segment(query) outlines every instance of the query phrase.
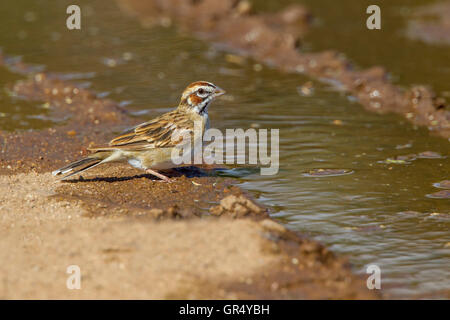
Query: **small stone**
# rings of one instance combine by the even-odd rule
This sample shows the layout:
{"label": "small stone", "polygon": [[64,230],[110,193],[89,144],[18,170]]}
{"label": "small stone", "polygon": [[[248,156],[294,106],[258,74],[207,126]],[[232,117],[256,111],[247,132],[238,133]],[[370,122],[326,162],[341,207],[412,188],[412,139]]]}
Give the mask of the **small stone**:
{"label": "small stone", "polygon": [[151,216],[157,219],[161,217],[163,215],[164,211],[161,209],[151,209],[149,212]]}
{"label": "small stone", "polygon": [[226,197],[220,201],[220,205],[225,209],[232,212],[233,206],[238,200],[238,199],[236,196],[232,195]]}
{"label": "small stone", "polygon": [[238,203],[236,204],[235,204],[233,212],[234,212],[235,216],[240,217],[242,217],[248,214],[249,212],[248,208]]}
{"label": "small stone", "polygon": [[284,226],[270,219],[264,219],[264,220],[260,222],[261,226],[268,231],[272,231],[276,232],[280,234],[286,232],[287,230]]}
{"label": "small stone", "polygon": [[243,200],[245,204],[245,206],[251,210],[253,212],[258,213],[262,211],[262,209],[249,199],[244,198],[246,197],[241,196],[241,200],[243,197]]}
{"label": "small stone", "polygon": [[209,211],[212,214],[218,216],[222,215],[224,210],[223,211],[223,207],[219,205],[220,206],[215,206],[210,208]]}

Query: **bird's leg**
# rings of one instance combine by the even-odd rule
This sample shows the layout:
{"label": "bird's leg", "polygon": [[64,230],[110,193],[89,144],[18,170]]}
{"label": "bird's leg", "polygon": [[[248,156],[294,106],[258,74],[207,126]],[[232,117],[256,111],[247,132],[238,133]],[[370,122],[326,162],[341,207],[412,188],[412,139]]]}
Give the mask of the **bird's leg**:
{"label": "bird's leg", "polygon": [[152,174],[153,175],[157,177],[166,182],[168,182],[171,180],[168,177],[151,169],[146,169],[146,173]]}

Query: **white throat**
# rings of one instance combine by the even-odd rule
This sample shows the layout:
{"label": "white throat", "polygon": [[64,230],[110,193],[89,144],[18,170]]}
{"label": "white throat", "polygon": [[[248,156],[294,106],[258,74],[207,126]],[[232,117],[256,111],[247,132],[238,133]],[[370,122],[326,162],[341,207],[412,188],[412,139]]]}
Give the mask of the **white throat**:
{"label": "white throat", "polygon": [[200,115],[205,115],[205,113],[207,117],[208,109],[208,108],[213,99],[213,97],[209,97],[200,103],[201,104],[193,105],[190,100],[189,98],[188,101],[189,104],[192,108],[193,112],[194,112]]}

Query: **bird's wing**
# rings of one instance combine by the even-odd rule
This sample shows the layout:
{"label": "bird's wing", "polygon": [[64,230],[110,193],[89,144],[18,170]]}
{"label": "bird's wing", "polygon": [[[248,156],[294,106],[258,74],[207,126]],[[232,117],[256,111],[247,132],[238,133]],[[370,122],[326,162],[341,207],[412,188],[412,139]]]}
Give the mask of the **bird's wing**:
{"label": "bird's wing", "polygon": [[[156,148],[168,148],[178,146],[184,140],[181,135],[188,134],[193,135],[194,127],[194,123],[186,114],[178,112],[176,110],[165,114],[150,121],[141,124],[133,128],[110,141],[108,146],[104,147],[92,148],[91,150],[96,151],[109,149],[140,150]],[[175,134],[179,135],[176,139],[171,138]]]}

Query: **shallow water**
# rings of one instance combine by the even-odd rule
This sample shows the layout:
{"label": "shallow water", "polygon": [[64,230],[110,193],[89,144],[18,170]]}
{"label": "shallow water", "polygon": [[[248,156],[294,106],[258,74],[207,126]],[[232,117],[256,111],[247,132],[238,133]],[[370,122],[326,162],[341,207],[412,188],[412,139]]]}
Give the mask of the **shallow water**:
{"label": "shallow water", "polygon": [[[175,107],[181,92],[188,83],[200,79],[212,81],[230,92],[223,100],[215,102],[210,111],[212,127],[222,128],[280,128],[280,172],[275,176],[260,176],[257,170],[235,168],[223,173],[239,177],[243,188],[248,189],[264,203],[270,206],[274,215],[293,229],[312,236],[342,254],[348,254],[357,272],[364,273],[366,264],[377,264],[382,270],[382,286],[390,294],[403,297],[432,294],[439,296],[439,291],[450,288],[449,220],[450,204],[448,199],[434,199],[426,196],[439,190],[432,185],[450,177],[450,148],[447,140],[429,135],[426,129],[414,127],[399,116],[368,113],[351,98],[333,89],[330,85],[313,82],[314,90],[310,96],[301,96],[297,89],[311,79],[301,76],[284,74],[246,59],[242,64],[227,62],[227,56],[207,44],[169,28],[142,29],[137,22],[127,18],[109,1],[90,2],[80,1],[84,16],[81,31],[68,31],[65,27],[65,9],[70,1],[32,1],[18,0],[13,8],[0,3],[0,44],[6,53],[22,56],[24,61],[45,67],[48,71],[63,72],[64,76],[92,89],[100,95],[119,101],[143,121]],[[381,64],[391,69],[402,85],[420,82],[432,84],[441,92],[450,89],[436,79],[447,76],[448,68],[437,49],[403,40],[423,54],[436,53],[436,58],[411,70],[407,64],[418,62],[419,52],[406,59],[394,49],[384,56],[362,41],[358,50],[342,44],[338,37],[319,37],[329,31],[323,21],[337,19],[329,14],[307,39],[307,50],[337,48],[362,66]],[[0,128],[9,130],[35,128],[57,125],[62,119],[50,119],[45,103],[31,103],[9,95],[6,89],[0,93]],[[435,151],[443,156],[435,159],[418,158],[407,162],[385,161],[400,155],[417,154],[426,151]],[[315,177],[304,174],[315,169],[349,169],[352,174]],[[0,68],[0,86],[5,87],[21,77]],[[322,7],[308,0],[315,11]],[[392,37],[401,37],[397,31]]]}

